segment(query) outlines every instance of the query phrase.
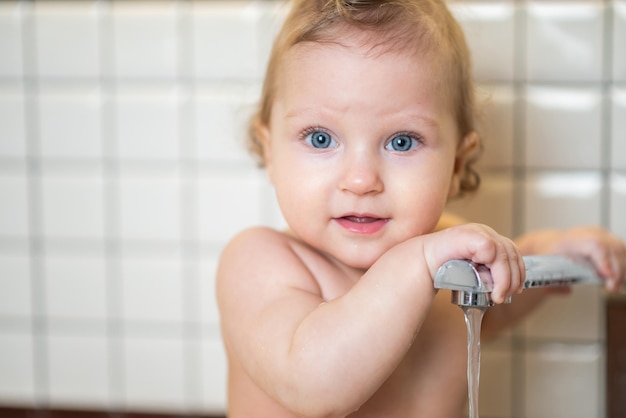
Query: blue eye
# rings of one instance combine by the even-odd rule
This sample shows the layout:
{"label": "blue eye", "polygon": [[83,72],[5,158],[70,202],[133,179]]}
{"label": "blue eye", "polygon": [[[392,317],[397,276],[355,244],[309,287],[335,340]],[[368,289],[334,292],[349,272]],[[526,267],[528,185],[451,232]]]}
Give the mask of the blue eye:
{"label": "blue eye", "polygon": [[408,135],[404,134],[394,136],[385,146],[385,149],[390,150],[388,151],[404,152],[408,151],[414,148],[418,143],[416,139]]}
{"label": "blue eye", "polygon": [[336,143],[332,136],[326,132],[318,130],[316,130],[306,135],[305,141],[315,148],[324,149],[331,147],[335,147]]}

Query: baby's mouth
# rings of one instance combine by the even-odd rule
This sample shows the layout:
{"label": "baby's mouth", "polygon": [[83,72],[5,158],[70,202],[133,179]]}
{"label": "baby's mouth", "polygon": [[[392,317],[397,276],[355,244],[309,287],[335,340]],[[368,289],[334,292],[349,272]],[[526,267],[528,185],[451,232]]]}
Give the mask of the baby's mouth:
{"label": "baby's mouth", "polygon": [[350,216],[345,216],[341,219],[345,219],[351,222],[359,223],[363,223],[363,224],[367,223],[371,223],[382,220],[381,218],[372,217],[368,216],[360,216],[348,215]]}
{"label": "baby's mouth", "polygon": [[388,218],[381,218],[376,216],[366,215],[362,215],[346,215],[335,219],[340,226],[346,230],[353,233],[369,235],[369,234],[373,234],[383,229],[389,220]]}

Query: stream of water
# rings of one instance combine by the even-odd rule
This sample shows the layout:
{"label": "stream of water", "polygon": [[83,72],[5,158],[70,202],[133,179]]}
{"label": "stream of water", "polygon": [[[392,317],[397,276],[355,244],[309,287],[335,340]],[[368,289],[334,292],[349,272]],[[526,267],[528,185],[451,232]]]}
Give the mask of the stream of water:
{"label": "stream of water", "polygon": [[468,342],[468,364],[467,369],[468,387],[469,409],[469,418],[479,418],[478,404],[479,390],[480,364],[480,338],[482,319],[486,309],[485,307],[479,307],[466,306],[462,307],[464,314],[467,328]]}

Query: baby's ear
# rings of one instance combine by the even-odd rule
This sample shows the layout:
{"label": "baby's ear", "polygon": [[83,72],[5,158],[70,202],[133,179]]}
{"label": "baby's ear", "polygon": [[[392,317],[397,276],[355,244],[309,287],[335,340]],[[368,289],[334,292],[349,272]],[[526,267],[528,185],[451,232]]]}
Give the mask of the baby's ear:
{"label": "baby's ear", "polygon": [[468,162],[472,157],[480,148],[480,137],[476,132],[472,131],[464,137],[462,139],[458,145],[455,160],[449,192],[449,197],[453,197],[459,194],[460,190],[461,181]]}
{"label": "baby's ear", "polygon": [[255,127],[255,133],[260,144],[262,153],[263,163],[267,171],[270,181],[272,181],[272,164],[270,140],[270,135],[269,126],[260,124]]}

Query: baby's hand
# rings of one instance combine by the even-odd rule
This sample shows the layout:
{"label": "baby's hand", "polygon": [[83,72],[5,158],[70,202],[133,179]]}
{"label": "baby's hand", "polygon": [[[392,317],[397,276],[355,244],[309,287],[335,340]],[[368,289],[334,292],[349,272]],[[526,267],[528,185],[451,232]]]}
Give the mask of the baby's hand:
{"label": "baby's hand", "polygon": [[528,233],[517,241],[523,253],[528,254],[560,254],[576,258],[585,258],[591,262],[600,276],[606,279],[606,288],[611,291],[619,291],[623,285],[626,277],[626,244],[618,237],[599,227],[577,227],[572,229],[562,230],[547,230]]}
{"label": "baby's hand", "polygon": [[432,276],[443,263],[455,259],[463,259],[487,266],[490,270],[494,283],[494,288],[490,298],[496,303],[503,303],[510,297],[522,290],[525,274],[525,267],[521,254],[513,241],[499,234],[486,225],[469,223],[453,227],[425,236],[424,249],[424,254]]}

